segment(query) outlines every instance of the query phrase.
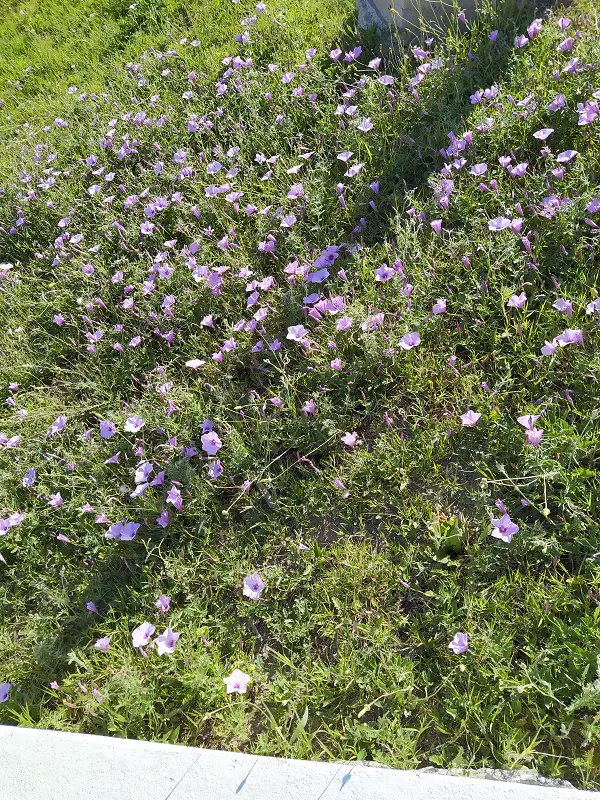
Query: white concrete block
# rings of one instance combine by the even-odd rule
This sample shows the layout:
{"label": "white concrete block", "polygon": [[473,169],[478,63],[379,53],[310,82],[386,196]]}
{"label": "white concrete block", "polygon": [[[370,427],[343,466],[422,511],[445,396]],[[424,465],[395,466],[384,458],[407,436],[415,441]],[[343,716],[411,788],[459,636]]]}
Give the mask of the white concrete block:
{"label": "white concrete block", "polygon": [[[421,17],[431,23],[442,22],[451,14],[456,13],[450,2],[443,0],[357,0],[358,18],[359,28],[367,28],[373,25],[382,33],[386,33],[390,28],[393,30],[417,32],[420,28],[420,21]],[[476,0],[458,0],[461,10],[465,11],[467,18],[473,18],[476,8]]]}
{"label": "white concrete block", "polygon": [[0,726],[0,800],[599,800],[596,793],[569,789],[378,768],[360,765],[296,761],[97,736]]}

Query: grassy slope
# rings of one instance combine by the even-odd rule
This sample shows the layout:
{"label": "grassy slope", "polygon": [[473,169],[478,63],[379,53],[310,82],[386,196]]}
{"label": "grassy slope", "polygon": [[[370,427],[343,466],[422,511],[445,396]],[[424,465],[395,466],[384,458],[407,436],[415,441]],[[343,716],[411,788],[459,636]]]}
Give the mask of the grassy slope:
{"label": "grassy slope", "polygon": [[[336,334],[329,318],[315,332],[316,347],[309,362],[287,347],[267,362],[251,358],[243,334],[240,357],[219,372],[210,362],[214,341],[197,323],[214,309],[220,342],[245,310],[243,289],[219,299],[200,293],[184,266],[156,296],[135,295],[140,318],[125,313],[109,277],[118,265],[137,288],[149,266],[143,248],[122,252],[110,223],[122,210],[104,212],[89,201],[83,160],[110,119],[158,91],[172,122],[143,138],[138,166],[154,163],[153,139],[160,142],[166,164],[177,146],[207,152],[215,141],[182,133],[188,114],[181,101],[189,68],[206,75],[197,85],[199,114],[216,107],[213,86],[246,8],[227,3],[139,3],[131,16],[125,3],[88,0],[72,7],[43,0],[6,14],[0,28],[0,70],[24,88],[2,87],[0,174],[7,189],[0,224],[14,220],[18,191],[11,188],[27,132],[14,129],[29,119],[37,141],[51,141],[60,168],[74,173],[28,212],[33,222],[21,237],[1,235],[0,261],[15,261],[21,278],[3,293],[2,380],[20,383],[19,404],[30,412],[22,425],[8,407],[0,429],[24,434],[20,449],[2,452],[0,506],[26,511],[26,520],[2,541],[4,582],[0,590],[0,676],[21,688],[0,710],[0,720],[306,757],[372,758],[396,765],[526,765],[598,786],[597,664],[599,579],[591,555],[600,549],[598,518],[597,332],[582,312],[599,281],[582,209],[592,196],[598,168],[597,134],[572,125],[574,105],[598,87],[585,73],[556,84],[550,75],[559,34],[554,23],[523,52],[491,45],[484,34],[497,26],[510,44],[527,17],[487,14],[470,39],[448,37],[446,58],[457,64],[422,83],[418,105],[402,87],[397,105],[375,81],[360,96],[360,114],[374,117],[375,134],[341,131],[335,113],[341,77],[321,54],[305,82],[320,93],[319,111],[285,100],[279,80],[259,72],[245,96],[228,95],[221,140],[242,147],[244,202],[278,203],[293,181],[284,171],[262,184],[253,153],[280,153],[286,167],[298,162],[297,145],[316,150],[315,164],[302,175],[311,210],[282,242],[276,267],[256,255],[256,244],[272,227],[268,220],[239,221],[205,200],[201,186],[183,187],[189,204],[170,211],[150,252],[177,231],[189,243],[210,223],[220,238],[235,224],[240,250],[232,255],[204,243],[199,263],[250,264],[260,277],[273,273],[281,286],[272,298],[282,327],[271,338],[297,322],[302,289],[286,294],[281,270],[293,254],[348,239],[360,216],[369,217],[360,248],[344,259],[352,290],[337,282],[334,293],[345,293],[356,327],[347,338]],[[494,128],[475,142],[471,161],[493,164],[510,149],[533,165],[523,187],[494,166],[500,192],[483,195],[467,173],[459,174],[448,213],[436,208],[428,181],[438,181],[447,132],[473,129],[490,111],[469,105],[469,93],[495,83],[502,91]],[[339,41],[353,4],[319,3],[320,29],[315,4],[277,2],[278,24],[263,19],[251,52],[256,64],[296,65],[310,44],[326,52]],[[551,221],[528,215],[538,270],[528,269],[518,237],[488,234],[487,219],[546,196],[549,169],[530,133],[547,124],[555,126],[554,152],[573,146],[582,153],[558,189],[578,201]],[[147,456],[186,488],[184,509],[164,532],[152,524],[164,501],[155,493],[130,501],[135,456],[132,435],[82,443],[79,435],[105,417],[120,422],[135,412],[148,420],[142,436]],[[84,254],[54,270],[34,253],[49,248],[70,206],[89,245],[107,239],[92,282],[81,275]],[[161,593],[174,596],[169,624],[183,634],[176,657],[143,659],[130,646],[130,630],[145,619],[162,624],[152,604]],[[216,489],[199,461],[171,458],[163,446],[167,435],[197,442],[204,417],[214,420],[224,442],[225,475]],[[586,348],[567,348],[551,361],[538,361],[539,346],[568,325],[552,308],[556,280],[577,309],[573,327],[586,327]],[[94,357],[86,353],[82,305],[100,295],[108,310],[90,312],[94,328],[125,324],[124,342],[139,333],[145,344],[116,359],[107,334]],[[166,50],[184,36],[201,39],[202,48],[185,47],[169,81],[160,79],[161,64],[143,64],[149,85],[138,88],[122,68],[149,47]],[[124,516],[150,523],[132,544],[113,544],[80,508],[87,501],[114,521]],[[170,290],[177,295],[175,319],[159,321],[182,332],[170,350],[152,339],[146,319]],[[334,154],[347,147],[367,165],[342,211],[335,197],[335,182],[344,180]],[[104,156],[131,190],[151,185],[153,195],[178,188],[171,165],[160,179]],[[374,284],[372,269],[399,256],[416,291],[412,310],[394,282]],[[509,546],[489,539],[489,519],[500,496],[523,529]],[[540,405],[545,437],[539,450],[525,448],[515,417]],[[221,678],[236,665],[253,673],[249,696],[225,698]],[[241,580],[255,568],[266,578],[265,603],[250,604],[240,596]],[[419,329],[425,345],[420,351],[381,356],[404,332]],[[452,232],[437,238],[405,215],[413,203]],[[505,97],[522,98],[529,86],[538,96],[538,112],[520,121]],[[582,58],[598,62],[593,21],[580,18]],[[375,308],[386,311],[386,328],[365,337],[356,324]],[[182,413],[166,418],[155,387],[167,379]],[[567,85],[571,116],[549,118],[544,106]],[[88,92],[108,90],[112,100],[84,106],[65,90],[73,84]],[[444,552],[439,543],[455,518],[464,540],[458,553]],[[469,631],[472,651],[459,659],[446,649],[456,630]],[[70,418],[69,433],[47,442],[43,433],[61,412]],[[455,417],[469,406],[485,413],[477,429],[463,429]],[[531,300],[524,312],[506,310],[505,299],[524,288]],[[329,337],[353,373],[331,374]],[[268,88],[288,119],[278,128],[263,97]],[[364,445],[346,453],[338,438],[346,430],[358,430]],[[209,357],[208,369],[191,378],[183,363],[193,356]],[[368,182],[381,177],[377,213],[367,212]],[[21,476],[33,464],[39,477],[32,493],[21,488]],[[399,59],[393,70],[403,88],[414,67]],[[309,395],[319,404],[314,423],[299,410]],[[432,319],[428,309],[446,295],[450,312]],[[285,402],[281,413],[262,409],[263,401],[277,394]],[[69,120],[67,131],[39,129],[58,115]],[[60,489],[66,505],[54,512],[44,498]],[[108,634],[112,641],[108,655],[92,649],[93,641]],[[124,453],[119,468],[102,462],[118,448]],[[60,308],[68,323],[59,330],[50,320]],[[57,532],[77,540],[76,548],[55,542]],[[201,226],[188,212],[193,202],[203,210]],[[90,598],[101,608],[97,618],[84,610]],[[255,483],[248,496],[237,491],[245,478]],[[141,219],[125,223],[133,241]],[[89,697],[94,684],[105,697],[101,704]],[[339,476],[348,490],[332,487]],[[58,209],[43,207],[50,195]]]}

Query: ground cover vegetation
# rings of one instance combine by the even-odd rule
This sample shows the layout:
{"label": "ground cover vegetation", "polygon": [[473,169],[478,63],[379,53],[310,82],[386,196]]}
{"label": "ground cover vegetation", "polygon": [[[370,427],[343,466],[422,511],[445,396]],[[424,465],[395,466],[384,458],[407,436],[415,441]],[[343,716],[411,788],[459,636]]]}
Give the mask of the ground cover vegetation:
{"label": "ground cover vegetation", "polygon": [[0,389],[0,722],[321,759],[371,759],[394,766],[528,767],[590,787],[600,787],[599,356],[598,233],[600,229],[598,11],[588,2],[547,11],[525,4],[488,4],[471,23],[456,8],[444,30],[433,25],[420,39],[386,54],[374,33],[356,31],[353,2],[217,1],[30,0],[4,3],[0,29]]}

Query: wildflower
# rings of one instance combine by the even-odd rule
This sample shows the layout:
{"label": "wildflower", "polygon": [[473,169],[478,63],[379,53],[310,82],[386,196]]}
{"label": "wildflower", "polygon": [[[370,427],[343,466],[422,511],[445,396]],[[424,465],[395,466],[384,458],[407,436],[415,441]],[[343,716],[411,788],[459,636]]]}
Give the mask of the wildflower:
{"label": "wildflower", "polygon": [[468,642],[468,635],[463,632],[457,632],[451,642],[449,643],[448,648],[452,650],[456,654],[462,654],[468,651],[469,647]]}
{"label": "wildflower", "polygon": [[136,415],[131,417],[127,419],[124,426],[124,430],[127,432],[131,432],[136,433],[145,425],[145,421],[140,417]]}
{"label": "wildflower", "polygon": [[411,332],[404,335],[400,341],[400,347],[405,350],[409,350],[417,346],[421,343],[421,338],[418,332]]}
{"label": "wildflower", "polygon": [[243,584],[243,595],[253,600],[258,600],[265,587],[265,584],[258,573],[255,572],[245,577]]}
{"label": "wildflower", "polygon": [[107,652],[110,644],[110,637],[106,636],[95,642],[94,647],[104,652]]}
{"label": "wildflower", "polygon": [[101,437],[108,440],[116,433],[116,425],[109,420],[102,420],[99,424],[100,433]]}
{"label": "wildflower", "polygon": [[161,614],[165,614],[169,611],[171,600],[171,596],[159,596],[154,606],[159,610]]}
{"label": "wildflower", "polygon": [[303,325],[299,325],[293,326],[288,327],[286,338],[289,340],[299,342],[303,342],[308,333],[307,329]]}
{"label": "wildflower", "polygon": [[238,669],[234,669],[230,676],[223,679],[226,686],[227,694],[238,693],[242,694],[246,693],[248,684],[252,677]]}
{"label": "wildflower", "polygon": [[211,432],[204,433],[201,437],[202,448],[207,454],[211,456],[216,454],[222,446],[222,442],[218,436],[214,431],[209,431]]}
{"label": "wildflower", "polygon": [[516,294],[511,295],[506,305],[511,308],[515,308],[519,309],[524,307],[527,301],[526,293],[523,292],[518,295]]}
{"label": "wildflower", "polygon": [[460,416],[460,418],[464,427],[476,427],[477,423],[481,416],[481,413],[475,412],[469,408],[465,413]]}
{"label": "wildflower", "polygon": [[147,645],[155,631],[155,626],[148,622],[144,622],[132,631],[132,646],[135,648],[141,648]]}
{"label": "wildflower", "polygon": [[0,684],[0,703],[6,702],[9,698],[9,696],[12,685],[7,682],[3,682],[5,683]]}
{"label": "wildflower", "polygon": [[505,542],[510,543],[513,537],[519,530],[519,526],[512,522],[509,515],[506,513],[499,519],[492,519],[492,537],[500,539]]}
{"label": "wildflower", "polygon": [[181,635],[180,633],[175,633],[169,626],[163,633],[156,638],[157,651],[158,655],[172,654],[174,653],[176,644]]}
{"label": "wildflower", "polygon": [[341,441],[349,447],[353,448],[356,444],[358,439],[358,434],[355,432],[347,432],[341,437]]}
{"label": "wildflower", "polygon": [[438,299],[434,305],[431,312],[435,315],[440,315],[446,313],[447,307],[447,299]]}

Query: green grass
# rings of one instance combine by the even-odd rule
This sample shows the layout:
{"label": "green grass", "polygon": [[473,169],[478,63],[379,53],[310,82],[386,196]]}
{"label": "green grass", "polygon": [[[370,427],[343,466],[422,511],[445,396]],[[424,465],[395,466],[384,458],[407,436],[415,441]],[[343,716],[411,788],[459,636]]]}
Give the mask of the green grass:
{"label": "green grass", "polygon": [[[15,264],[0,283],[0,385],[16,406],[2,404],[0,430],[21,443],[0,449],[0,519],[20,510],[25,518],[0,540],[0,680],[13,684],[9,701],[0,705],[0,722],[317,759],[369,759],[399,767],[527,767],[592,788],[600,788],[600,578],[595,556],[600,549],[600,433],[598,316],[584,311],[598,295],[597,238],[585,207],[598,193],[600,122],[578,127],[576,106],[598,89],[598,18],[588,4],[568,9],[574,23],[563,34],[556,24],[561,9],[544,18],[543,31],[522,50],[512,45],[534,17],[534,10],[487,6],[468,31],[453,24],[433,45],[434,65],[413,94],[409,84],[418,64],[408,49],[394,53],[382,72],[395,76],[394,87],[384,87],[366,64],[380,52],[376,37],[362,33],[359,64],[331,63],[329,50],[356,46],[354,2],[270,0],[244,45],[233,40],[255,5],[208,0],[151,2],[30,0],[3,4],[0,25],[0,261]],[[466,169],[455,171],[448,210],[436,203],[450,130],[458,136],[474,131]],[[325,284],[290,284],[283,269],[291,262],[313,262],[323,247],[346,243]],[[173,656],[142,655],[131,646],[131,631],[144,620],[182,633]],[[302,298],[313,291],[343,297],[353,325],[347,333],[335,330],[339,315],[305,318]],[[212,482],[203,456],[182,453],[191,440],[200,451],[201,425],[208,417],[221,438],[222,477]],[[270,309],[261,334],[234,329],[239,318],[248,320],[246,282],[274,277],[258,303]],[[207,177],[204,164],[214,159],[240,169],[232,184],[244,192],[239,213],[222,197],[206,198],[204,186],[225,183],[224,171]],[[221,297],[194,280],[181,249],[194,241],[197,265],[227,266]],[[155,232],[140,236],[145,199],[126,212],[122,199],[149,189],[149,197],[183,195],[154,217]],[[225,57],[241,54],[254,65],[238,71],[243,90],[214,95]],[[144,458],[166,474],[166,483],[132,499],[135,465]],[[108,541],[94,514],[142,523],[134,542]],[[500,498],[521,529],[509,545],[489,536]],[[539,348],[566,328],[583,329],[584,341],[541,358]],[[274,216],[244,215],[247,204],[295,209],[297,224],[285,231]],[[511,231],[489,232],[488,220],[522,215],[532,254]],[[544,434],[539,449],[527,445],[516,417],[536,411]],[[399,259],[413,288],[410,303],[401,278],[375,283],[374,269]],[[159,251],[175,270],[146,295],[141,288]],[[253,676],[247,694],[226,696],[223,678],[237,667]],[[258,603],[242,596],[242,579],[257,569],[267,586]],[[362,78],[356,118],[335,114],[344,93]],[[86,189],[105,182],[84,164],[91,153],[115,178],[93,197]],[[497,162],[510,153],[530,165],[523,179],[511,177]],[[310,351],[286,340],[287,327],[302,323],[309,329]],[[454,656],[447,645],[458,630],[469,633],[470,652]],[[172,153],[184,149],[195,175],[180,181]],[[551,217],[540,214],[543,199],[553,194],[570,200]],[[493,85],[500,90],[494,103],[470,104],[470,94]],[[345,179],[342,149],[365,166],[359,176]],[[162,125],[137,126],[122,116],[130,112],[165,118]],[[580,153],[557,179],[556,154],[571,147]],[[553,78],[574,54],[592,68]],[[186,131],[191,113],[212,119],[214,130]],[[576,28],[582,33],[571,53],[557,53],[556,45]],[[406,352],[397,343],[409,330],[421,333],[421,346]],[[183,510],[164,504],[173,480],[181,486]],[[269,181],[254,155],[280,155]],[[219,365],[210,357],[231,336],[238,345]],[[284,342],[280,351],[251,352],[260,337]],[[470,407],[483,414],[475,428],[462,427],[459,416]],[[568,108],[554,115],[545,110],[557,92],[565,92]],[[118,425],[110,442],[99,437],[98,423],[108,418]],[[113,150],[98,146],[115,117],[118,127]],[[48,439],[45,433],[60,414],[69,418],[65,431]],[[551,307],[559,296],[573,301],[572,320]],[[553,126],[546,157],[532,133]],[[84,234],[81,244],[54,244],[64,230]],[[137,437],[122,427],[136,413],[146,421]],[[378,311],[385,314],[381,328],[363,331],[360,325]],[[278,239],[274,257],[257,251],[270,232]],[[307,200],[287,200],[290,184],[302,181]],[[526,117],[515,104],[530,92],[536,105]],[[526,291],[525,309],[506,308],[508,297]],[[164,619],[153,605],[165,593],[173,599]],[[311,45],[319,51],[304,73],[297,70]],[[118,159],[126,132],[137,152]],[[446,315],[430,314],[437,298],[448,299]],[[105,330],[92,354],[85,333]],[[360,435],[354,449],[340,442],[346,430]],[[21,485],[28,468],[38,471],[33,488]],[[112,640],[107,654],[92,646],[104,635]],[[468,172],[479,161],[489,165],[481,179]],[[196,373],[184,364],[192,357],[207,361]],[[314,418],[301,412],[309,397],[317,404]],[[166,529],[154,521],[167,508],[172,517]],[[356,130],[363,116],[373,119],[372,132]],[[65,504],[54,510],[47,499],[58,491]],[[297,176],[286,171],[314,151]],[[175,298],[171,317],[161,304],[169,294]],[[194,70],[193,100],[182,98]],[[476,130],[488,116],[495,120],[488,133]],[[135,313],[122,306],[129,285]],[[12,233],[20,208],[28,222]],[[433,219],[443,219],[441,236],[430,230]],[[297,73],[289,87],[280,81],[287,70]],[[302,99],[289,96],[298,84],[307,89]],[[498,191],[477,191],[494,177]],[[172,343],[153,333],[176,332]],[[237,247],[218,247],[225,234]],[[200,325],[211,312],[215,328]],[[119,464],[105,463],[118,450]]]}

